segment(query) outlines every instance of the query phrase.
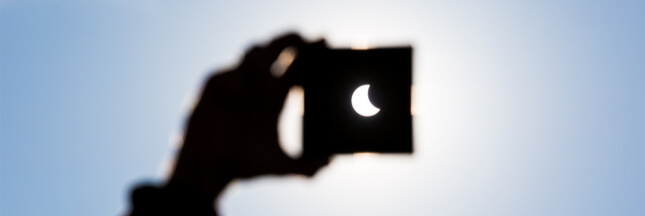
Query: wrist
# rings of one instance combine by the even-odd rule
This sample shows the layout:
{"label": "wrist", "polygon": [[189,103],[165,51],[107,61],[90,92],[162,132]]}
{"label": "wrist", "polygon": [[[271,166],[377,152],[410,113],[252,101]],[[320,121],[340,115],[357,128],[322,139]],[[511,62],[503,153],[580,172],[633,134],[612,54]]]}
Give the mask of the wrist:
{"label": "wrist", "polygon": [[191,187],[204,193],[208,195],[210,199],[214,201],[221,193],[226,187],[231,180],[225,177],[225,172],[219,172],[216,170],[196,170],[195,168],[200,166],[194,166],[187,168],[178,163],[177,166],[170,177],[166,182],[166,186],[177,185],[185,185]]}
{"label": "wrist", "polygon": [[168,183],[162,187],[158,187],[150,184],[146,185],[141,185],[135,188],[131,194],[131,201],[132,205],[129,215],[133,216],[142,215],[216,215],[216,211],[213,204],[213,199],[205,192],[193,186],[179,183]]}

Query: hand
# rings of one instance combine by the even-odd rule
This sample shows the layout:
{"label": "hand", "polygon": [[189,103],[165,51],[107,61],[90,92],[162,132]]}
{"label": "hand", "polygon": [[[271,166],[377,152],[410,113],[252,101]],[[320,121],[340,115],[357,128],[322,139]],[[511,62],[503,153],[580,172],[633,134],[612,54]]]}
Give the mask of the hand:
{"label": "hand", "polygon": [[288,34],[274,40],[265,46],[257,46],[248,51],[239,66],[229,71],[217,73],[209,78],[204,88],[200,99],[189,120],[185,135],[184,143],[179,155],[174,171],[169,181],[190,184],[207,192],[215,198],[232,179],[253,177],[270,174],[301,174],[311,177],[319,169],[329,163],[329,157],[313,159],[292,159],[281,150],[278,139],[277,126],[278,118],[289,90],[294,84],[294,74],[302,72],[289,69],[280,77],[274,77],[270,70],[273,63],[285,48],[290,47],[297,49],[310,45],[296,34]]}

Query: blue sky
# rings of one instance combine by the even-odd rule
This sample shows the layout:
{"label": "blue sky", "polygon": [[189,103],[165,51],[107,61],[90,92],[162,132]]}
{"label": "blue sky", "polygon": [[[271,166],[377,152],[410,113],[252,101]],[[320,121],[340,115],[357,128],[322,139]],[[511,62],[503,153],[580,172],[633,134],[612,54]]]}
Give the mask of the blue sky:
{"label": "blue sky", "polygon": [[325,36],[334,47],[347,47],[359,40],[374,46],[409,44],[415,47],[414,63],[415,154],[411,157],[390,156],[338,157],[311,181],[294,177],[270,177],[233,183],[218,203],[225,215],[645,215],[645,40],[645,4],[641,1],[346,1],[193,1],[189,2],[104,0],[78,1],[1,0],[0,9],[0,215],[114,215],[124,213],[129,189],[135,182],[163,180],[164,167],[172,157],[174,137],[181,129],[187,110],[204,77],[215,69],[233,65],[251,44],[268,40],[283,31],[296,30],[311,40]]}

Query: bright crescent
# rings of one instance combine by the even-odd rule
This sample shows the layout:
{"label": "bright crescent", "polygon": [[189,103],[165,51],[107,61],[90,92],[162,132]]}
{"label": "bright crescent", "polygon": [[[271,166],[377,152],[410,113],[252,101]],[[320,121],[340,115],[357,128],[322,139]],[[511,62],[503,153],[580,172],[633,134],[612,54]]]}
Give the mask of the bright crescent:
{"label": "bright crescent", "polygon": [[354,109],[358,114],[365,117],[369,117],[374,115],[378,113],[380,109],[374,106],[369,99],[369,98],[368,94],[370,85],[366,84],[361,86],[356,89],[352,95],[351,102]]}

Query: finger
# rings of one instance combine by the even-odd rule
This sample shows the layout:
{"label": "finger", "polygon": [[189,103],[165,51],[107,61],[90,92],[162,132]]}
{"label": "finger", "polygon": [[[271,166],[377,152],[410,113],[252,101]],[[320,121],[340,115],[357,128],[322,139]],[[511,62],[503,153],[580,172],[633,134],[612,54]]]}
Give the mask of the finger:
{"label": "finger", "polygon": [[269,44],[266,48],[266,52],[264,57],[272,61],[276,60],[279,55],[280,55],[282,51],[289,47],[293,47],[297,49],[305,45],[306,43],[298,34],[294,33],[289,33],[275,39],[271,42]]}
{"label": "finger", "polygon": [[[320,39],[320,40],[301,47],[300,52],[296,54],[295,60],[292,63],[286,70],[282,76],[280,77],[278,82],[280,94],[286,95],[292,86],[298,84],[298,81],[305,71],[309,65],[305,65],[308,63],[303,62],[302,58],[308,58],[303,55],[307,55],[307,53],[318,52],[317,50],[325,49],[327,48],[325,39]],[[299,61],[298,58],[301,58]]]}
{"label": "finger", "polygon": [[317,173],[320,169],[328,165],[330,161],[330,157],[319,157],[317,158],[300,159],[294,161],[296,162],[294,173],[304,175],[310,177],[311,177]]}
{"label": "finger", "polygon": [[262,62],[265,51],[265,49],[258,46],[253,46],[250,50],[246,52],[243,60],[240,66],[241,67],[253,67],[249,69],[256,70],[260,68],[257,68],[259,64],[267,64]]}
{"label": "finger", "polygon": [[[283,71],[271,71],[273,77],[272,82],[274,84],[274,94],[275,100],[281,102],[277,105],[281,107],[283,102],[286,97],[289,90],[293,85],[295,83],[292,76],[285,77],[286,73],[297,56],[298,50],[307,44],[302,38],[302,37],[295,33],[288,33],[273,40],[265,49],[264,57],[270,60],[273,66],[276,66],[273,64],[281,64],[280,66],[285,68],[279,69]],[[285,62],[277,62],[281,60],[277,58],[290,59]],[[269,68],[273,70],[278,68]],[[286,56],[280,56],[284,54]]]}
{"label": "finger", "polygon": [[268,72],[270,71],[271,66],[282,52],[284,50],[289,47],[292,47],[296,49],[306,44],[302,38],[298,34],[290,33],[279,37],[270,42],[266,47],[262,47],[256,46],[246,53],[244,60],[241,65],[242,67],[246,68],[245,71],[252,76],[259,76],[255,78],[270,79]]}
{"label": "finger", "polygon": [[271,161],[266,163],[269,167],[265,170],[265,174],[285,175],[290,174],[298,174],[310,177],[312,176],[323,167],[329,164],[330,157],[314,157],[294,159],[288,156],[281,151],[279,151],[280,156],[273,157]]}

